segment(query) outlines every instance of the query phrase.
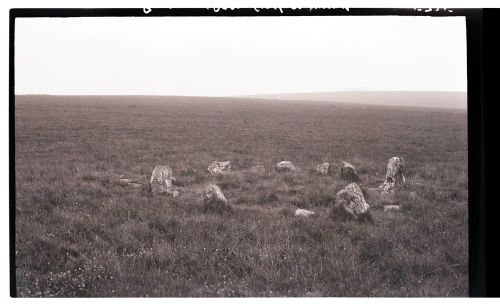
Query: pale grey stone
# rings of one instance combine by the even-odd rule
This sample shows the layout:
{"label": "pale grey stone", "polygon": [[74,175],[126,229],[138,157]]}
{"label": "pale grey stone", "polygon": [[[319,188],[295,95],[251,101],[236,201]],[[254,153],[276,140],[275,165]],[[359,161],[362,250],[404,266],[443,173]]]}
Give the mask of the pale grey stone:
{"label": "pale grey stone", "polygon": [[153,171],[150,181],[151,192],[154,194],[167,194],[171,195],[173,193],[172,184],[172,170],[169,166],[163,165],[165,166],[156,166]]}
{"label": "pale grey stone", "polygon": [[341,208],[346,212],[356,218],[363,214],[367,213],[370,206],[368,204],[365,200],[361,188],[355,183],[351,183],[343,189],[337,193],[336,198],[336,202],[335,206]]}
{"label": "pale grey stone", "polygon": [[210,184],[205,188],[203,196],[203,200],[206,206],[212,206],[224,209],[231,209],[231,206],[229,202],[224,195],[221,190],[218,186],[214,184]]}
{"label": "pale grey stone", "polygon": [[404,185],[405,181],[406,181],[403,172],[404,166],[404,162],[403,158],[393,157],[389,159],[387,167],[386,178],[384,183],[379,186],[379,188],[382,192],[389,193],[393,193],[395,189],[399,188]]}
{"label": "pale grey stone", "polygon": [[231,163],[230,161],[218,162],[220,161],[215,161],[208,167],[208,171],[213,174],[226,174],[231,172]]}
{"label": "pale grey stone", "polygon": [[298,169],[293,165],[293,163],[289,161],[282,161],[276,164],[276,170],[282,172],[294,172]]}
{"label": "pale grey stone", "polygon": [[308,217],[316,214],[315,213],[315,212],[303,209],[296,209],[294,216],[295,214],[295,216]]}
{"label": "pale grey stone", "polygon": [[327,175],[330,174],[330,167],[331,167],[330,163],[325,163],[327,162],[320,164],[316,166],[316,172],[323,175]]}

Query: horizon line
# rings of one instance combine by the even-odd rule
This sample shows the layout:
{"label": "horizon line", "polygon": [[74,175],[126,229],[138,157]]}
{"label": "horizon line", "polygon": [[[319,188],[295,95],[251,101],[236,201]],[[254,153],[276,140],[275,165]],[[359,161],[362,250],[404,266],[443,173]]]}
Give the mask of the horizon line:
{"label": "horizon line", "polygon": [[225,98],[246,98],[250,96],[280,95],[309,94],[331,93],[342,92],[407,92],[420,93],[418,92],[427,93],[435,92],[438,93],[467,93],[467,90],[333,90],[331,91],[324,91],[296,92],[285,92],[263,93],[242,94],[228,95],[198,95],[176,94],[136,94],[100,93],[88,93],[84,94],[80,93],[14,93],[15,96],[26,96],[30,95],[37,96],[35,95],[44,96],[141,96],[176,97],[202,97]]}

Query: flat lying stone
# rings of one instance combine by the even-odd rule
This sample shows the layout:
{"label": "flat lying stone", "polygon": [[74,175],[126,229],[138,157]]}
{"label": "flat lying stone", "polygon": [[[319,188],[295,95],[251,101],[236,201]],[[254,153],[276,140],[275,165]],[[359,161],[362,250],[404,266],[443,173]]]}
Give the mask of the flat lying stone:
{"label": "flat lying stone", "polygon": [[231,171],[231,163],[230,161],[218,162],[220,161],[215,161],[208,167],[208,171],[213,174],[223,174],[230,173]]}
{"label": "flat lying stone", "polygon": [[128,185],[135,188],[140,188],[142,187],[142,183],[141,185],[138,180],[134,179],[130,179],[122,178],[124,179],[119,179],[119,181],[120,183]]}
{"label": "flat lying stone", "polygon": [[138,183],[138,180],[134,179],[129,179],[123,178],[125,179],[119,179],[119,182],[129,184],[134,183]]}
{"label": "flat lying stone", "polygon": [[293,163],[289,161],[281,161],[276,164],[276,170],[282,172],[294,172],[297,170]]}
{"label": "flat lying stone", "polygon": [[307,217],[311,216],[315,214],[315,212],[303,209],[296,209],[295,213],[294,215],[296,216]]}
{"label": "flat lying stone", "polygon": [[329,175],[331,171],[330,170],[331,165],[329,164],[331,163],[323,163],[316,166],[316,172],[323,175]]}

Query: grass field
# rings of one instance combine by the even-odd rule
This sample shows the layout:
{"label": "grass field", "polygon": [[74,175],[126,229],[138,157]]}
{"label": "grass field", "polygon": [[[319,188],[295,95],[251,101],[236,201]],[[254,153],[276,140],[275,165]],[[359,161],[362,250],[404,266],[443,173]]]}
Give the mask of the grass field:
{"label": "grass field", "polygon": [[[246,99],[151,97],[111,97],[17,96],[15,103],[16,239],[15,243],[17,290],[19,296],[375,296],[468,296],[468,205],[467,124],[465,112],[426,109],[333,104],[312,104]],[[380,185],[384,179],[388,159],[393,156],[404,157],[406,164],[406,187],[396,195],[402,206],[401,212],[383,212],[381,203],[366,196],[374,220],[373,224],[338,220],[330,212],[336,193],[348,183],[337,175],[321,176],[311,171],[318,163],[331,162],[337,171],[344,159],[357,167],[362,190]],[[179,198],[152,196],[148,190],[148,180],[155,165],[170,165],[178,182]],[[204,187],[210,183],[218,184],[235,209],[232,213],[204,212],[200,198]],[[213,160],[232,162],[232,175],[211,176],[206,169]],[[282,160],[291,160],[301,170],[293,174],[276,173],[272,166]],[[316,211],[315,217],[301,218],[292,216],[296,207]],[[134,188],[119,182],[119,178],[137,178],[143,187]],[[267,168],[265,173],[255,174],[247,171],[258,162]]]}

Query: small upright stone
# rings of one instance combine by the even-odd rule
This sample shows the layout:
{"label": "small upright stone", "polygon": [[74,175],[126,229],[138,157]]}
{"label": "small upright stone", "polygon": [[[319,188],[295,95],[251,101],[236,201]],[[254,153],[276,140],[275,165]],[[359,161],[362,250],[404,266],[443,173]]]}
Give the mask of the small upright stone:
{"label": "small upright stone", "polygon": [[281,172],[294,172],[297,170],[295,166],[289,161],[282,161],[276,164],[276,171]]}
{"label": "small upright stone", "polygon": [[217,185],[211,184],[205,188],[203,196],[203,200],[205,205],[205,209],[227,210],[231,210],[232,208],[229,202],[224,195],[221,190]]}
{"label": "small upright stone", "polygon": [[347,162],[343,161],[342,160],[343,164],[341,168],[341,177],[346,180],[353,181],[353,182],[358,180],[358,176],[356,172],[355,167],[351,164]]}
{"label": "small upright stone", "polygon": [[335,207],[343,209],[347,213],[353,217],[357,218],[361,215],[368,213],[369,206],[366,202],[363,195],[361,188],[355,183],[351,183],[343,189],[337,193]]}
{"label": "small upright stone", "polygon": [[323,175],[329,175],[330,173],[330,163],[323,163],[316,166],[316,172]]}
{"label": "small upright stone", "polygon": [[388,163],[385,182],[381,186],[380,184],[379,188],[382,192],[389,193],[393,193],[395,188],[398,188],[404,185],[405,181],[405,178],[403,174],[404,162],[403,158],[393,157],[390,158]]}
{"label": "small upright stone", "polygon": [[222,162],[215,161],[208,167],[208,171],[213,174],[223,174],[230,173],[231,171],[231,163],[230,161],[226,161]]}
{"label": "small upright stone", "polygon": [[150,186],[152,194],[169,194],[169,195],[173,194],[172,183],[172,169],[168,166],[156,166],[153,171],[150,181]]}

